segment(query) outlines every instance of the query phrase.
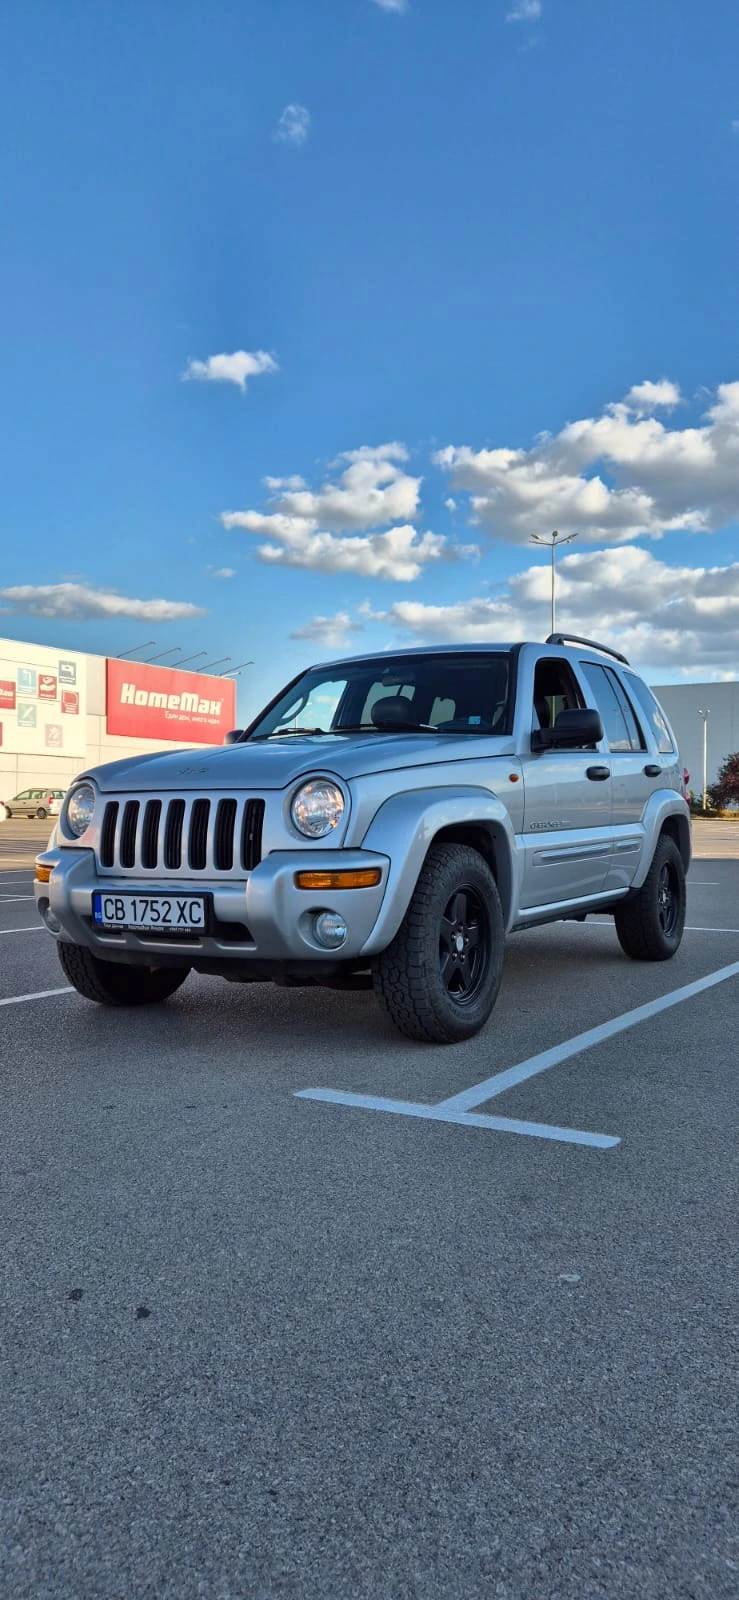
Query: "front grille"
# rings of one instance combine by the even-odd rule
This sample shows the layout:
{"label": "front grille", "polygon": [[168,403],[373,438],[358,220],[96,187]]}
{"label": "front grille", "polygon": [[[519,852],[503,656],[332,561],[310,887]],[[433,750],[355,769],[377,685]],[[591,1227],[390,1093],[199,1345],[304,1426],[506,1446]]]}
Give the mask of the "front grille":
{"label": "front grille", "polygon": [[265,803],[261,798],[178,798],[110,800],[106,801],[100,833],[100,866],[108,870],[137,873],[156,872],[157,876],[186,873],[208,876],[230,873],[236,868],[248,873],[259,864],[262,853],[262,837]]}

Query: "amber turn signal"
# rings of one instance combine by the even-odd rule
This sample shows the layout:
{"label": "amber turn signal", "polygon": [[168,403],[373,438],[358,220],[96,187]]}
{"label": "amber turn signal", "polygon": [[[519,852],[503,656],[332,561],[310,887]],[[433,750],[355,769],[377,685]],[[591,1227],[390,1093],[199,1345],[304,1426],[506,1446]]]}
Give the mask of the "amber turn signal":
{"label": "amber turn signal", "polygon": [[365,869],[325,871],[306,871],[298,872],[293,876],[296,887],[305,890],[331,890],[351,889],[376,886],[381,882],[381,868],[374,867]]}
{"label": "amber turn signal", "polygon": [[51,867],[36,862],[35,869],[35,877],[37,882],[44,883],[48,883],[51,877],[52,869]]}

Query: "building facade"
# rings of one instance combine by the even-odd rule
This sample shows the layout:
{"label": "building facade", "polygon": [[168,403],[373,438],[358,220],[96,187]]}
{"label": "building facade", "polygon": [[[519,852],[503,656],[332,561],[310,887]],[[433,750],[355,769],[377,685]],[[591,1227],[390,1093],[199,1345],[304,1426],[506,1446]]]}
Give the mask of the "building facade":
{"label": "building facade", "polygon": [[653,686],[653,691],[663,706],[677,739],[681,757],[690,774],[689,786],[697,797],[703,791],[703,756],[704,722],[701,712],[709,711],[706,721],[706,774],[708,787],[716,780],[719,769],[726,756],[739,750],[739,681],[732,681]]}
{"label": "building facade", "polygon": [[66,788],[78,773],[105,762],[151,752],[171,744],[185,749],[223,743],[226,732],[235,725],[236,689],[232,679],[0,639],[0,798],[7,799],[28,787]]}

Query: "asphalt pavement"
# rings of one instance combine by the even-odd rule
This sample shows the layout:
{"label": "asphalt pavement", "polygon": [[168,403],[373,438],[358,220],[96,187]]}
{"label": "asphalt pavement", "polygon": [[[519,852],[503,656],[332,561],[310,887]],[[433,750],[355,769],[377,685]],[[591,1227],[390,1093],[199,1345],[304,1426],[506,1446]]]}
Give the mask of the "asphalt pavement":
{"label": "asphalt pavement", "polygon": [[[697,823],[685,942],[670,963],[630,963],[605,918],[528,932],[509,940],[500,1000],[484,1033],[448,1049],[411,1044],[396,1035],[370,994],[234,985],[193,975],[167,1005],[135,1012],[101,1010],[67,990],[52,940],[37,923],[31,887],[33,853],[46,841],[42,824],[0,823],[0,1063],[3,1081],[0,1594],[16,1600],[355,1600],[724,1600],[739,1588],[735,1480],[735,1259],[737,996],[739,992],[739,826]],[[476,1085],[478,1124],[439,1120],[423,1110],[461,1100]]]}

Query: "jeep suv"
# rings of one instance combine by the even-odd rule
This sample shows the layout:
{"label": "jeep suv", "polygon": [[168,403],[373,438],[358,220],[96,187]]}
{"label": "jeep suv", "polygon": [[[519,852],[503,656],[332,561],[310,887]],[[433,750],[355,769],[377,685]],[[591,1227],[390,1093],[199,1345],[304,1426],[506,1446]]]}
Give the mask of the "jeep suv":
{"label": "jeep suv", "polygon": [[505,934],[554,921],[610,913],[624,952],[635,960],[667,960],[680,946],[685,917],[685,875],[691,851],[689,812],[682,793],[682,765],[668,721],[648,687],[618,653],[590,641],[559,634],[542,643],[414,649],[316,665],[295,678],[245,730],[229,734],[225,748],[155,753],[108,764],[81,774],[68,793],[48,850],[37,861],[36,900],[68,979],[85,998],[114,1006],[165,1000],[193,970],[237,981],[372,987],[400,1032],[414,1039],[449,1043],[475,1034],[490,1016],[500,986]]}

